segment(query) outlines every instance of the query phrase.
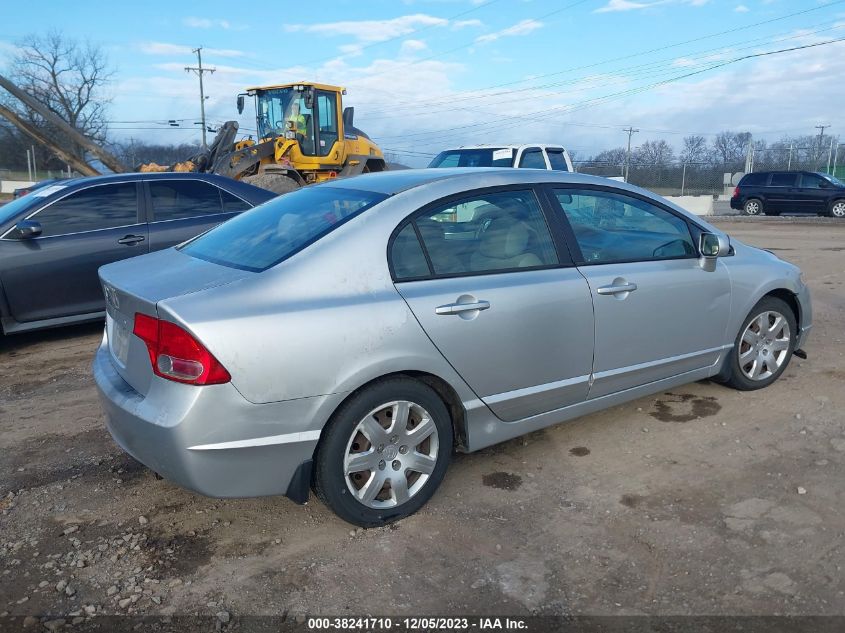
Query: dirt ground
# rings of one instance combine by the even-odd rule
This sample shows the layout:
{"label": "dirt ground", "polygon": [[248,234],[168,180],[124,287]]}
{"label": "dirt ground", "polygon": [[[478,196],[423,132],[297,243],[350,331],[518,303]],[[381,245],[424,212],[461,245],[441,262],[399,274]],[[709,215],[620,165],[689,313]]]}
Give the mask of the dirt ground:
{"label": "dirt ground", "polygon": [[845,222],[757,219],[716,221],[737,238],[772,250],[803,267],[812,288],[816,321],[805,361],[795,358],[776,386],[744,394],[704,381],[633,402],[473,454],[455,456],[442,488],[420,513],[386,529],[354,530],[313,499],[303,508],[283,498],[218,500],[200,497],[161,480],[118,450],[105,429],[88,368],[103,327],[97,324],[5,338],[0,348],[0,613],[49,615],[79,622],[89,614],[315,615],[390,614],[845,614],[845,485],[845,362]]}

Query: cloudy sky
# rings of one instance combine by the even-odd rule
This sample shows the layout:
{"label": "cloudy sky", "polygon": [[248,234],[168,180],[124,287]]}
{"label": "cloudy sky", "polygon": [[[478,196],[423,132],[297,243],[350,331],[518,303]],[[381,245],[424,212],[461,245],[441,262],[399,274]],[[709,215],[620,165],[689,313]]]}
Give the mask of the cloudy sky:
{"label": "cloudy sky", "polygon": [[[639,127],[634,143],[661,137],[678,146],[686,133],[713,134],[725,129],[748,131],[773,141],[785,134],[810,134],[818,124],[833,125],[829,132],[845,135],[842,105],[845,101],[845,41],[729,63],[737,58],[845,38],[845,0],[339,0],[326,3],[281,2],[250,5],[250,11],[237,10],[231,2],[176,3],[151,0],[139,4],[76,1],[72,11],[56,0],[39,4],[37,21],[26,3],[4,8],[0,32],[0,54],[9,57],[18,38],[34,30],[61,29],[65,34],[102,44],[117,72],[108,90],[113,99],[109,117],[114,137],[177,142],[199,139],[198,79],[183,68],[197,65],[192,49],[203,45],[203,62],[216,72],[206,76],[207,116],[213,125],[237,117],[235,95],[250,86],[306,80],[343,85],[348,91],[344,105],[356,106],[356,124],[406,164],[421,165],[439,150],[459,144],[539,141],[563,143],[583,157],[625,143],[624,127]],[[256,125],[248,109],[239,120],[245,135]],[[167,125],[168,119],[180,120],[178,128]]]}

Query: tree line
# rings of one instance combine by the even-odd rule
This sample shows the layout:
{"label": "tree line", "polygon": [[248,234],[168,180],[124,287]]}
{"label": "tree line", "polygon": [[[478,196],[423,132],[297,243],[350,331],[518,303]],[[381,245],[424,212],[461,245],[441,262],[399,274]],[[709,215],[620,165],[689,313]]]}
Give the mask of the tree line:
{"label": "tree line", "polygon": [[[726,171],[740,171],[744,169],[748,158],[752,153],[755,171],[764,169],[806,168],[813,165],[826,166],[832,141],[834,148],[838,145],[838,138],[824,135],[785,136],[779,140],[770,143],[763,139],[755,140],[750,132],[723,131],[713,136],[709,142],[704,135],[689,135],[683,138],[681,149],[677,151],[664,139],[648,140],[631,150],[630,164],[639,168],[666,168],[685,164],[689,166],[701,168],[717,168]],[[579,165],[587,168],[616,167],[622,168],[625,164],[627,151],[624,146],[602,151],[582,161],[578,161]]]}

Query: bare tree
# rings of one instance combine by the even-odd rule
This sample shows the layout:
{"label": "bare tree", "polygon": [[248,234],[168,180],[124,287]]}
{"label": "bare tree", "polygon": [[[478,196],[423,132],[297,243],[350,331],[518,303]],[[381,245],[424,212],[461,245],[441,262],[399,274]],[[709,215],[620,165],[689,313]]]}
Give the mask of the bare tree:
{"label": "bare tree", "polygon": [[664,167],[669,165],[672,161],[674,157],[674,152],[672,148],[666,141],[661,139],[656,141],[647,141],[638,147],[634,153],[634,163],[638,166]]}
{"label": "bare tree", "polygon": [[624,164],[626,149],[621,147],[603,151],[590,158],[589,163],[601,166],[607,165],[610,166],[620,166]]}
{"label": "bare tree", "polygon": [[744,162],[748,149],[748,145],[751,139],[751,134],[747,132],[738,133],[729,131],[723,131],[716,135],[712,144],[712,160],[714,164],[723,165],[737,165]]}
{"label": "bare tree", "polygon": [[[106,111],[110,101],[103,92],[113,73],[101,48],[88,42],[81,42],[65,36],[56,30],[44,35],[29,35],[17,44],[18,52],[13,56],[10,67],[10,75],[15,84],[85,136],[98,143],[105,142],[107,129]],[[72,155],[84,159],[84,150],[38,114],[15,99],[7,98],[4,103],[21,118],[55,140]]]}
{"label": "bare tree", "polygon": [[689,164],[698,164],[704,162],[707,156],[707,143],[705,137],[700,135],[690,135],[683,138],[683,147],[680,156],[681,162]]}

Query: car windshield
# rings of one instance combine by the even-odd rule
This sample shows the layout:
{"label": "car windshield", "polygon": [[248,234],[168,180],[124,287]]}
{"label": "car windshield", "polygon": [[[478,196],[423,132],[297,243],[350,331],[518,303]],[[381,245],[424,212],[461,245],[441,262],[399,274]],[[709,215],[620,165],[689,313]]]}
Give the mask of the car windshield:
{"label": "car windshield", "polygon": [[842,181],[835,177],[831,175],[825,174],[820,174],[821,176],[829,181],[835,185],[841,187],[845,187],[845,183],[842,182]]}
{"label": "car windshield", "polygon": [[180,247],[183,252],[195,257],[230,267],[259,272],[278,264],[326,235],[345,222],[388,197],[384,194],[332,187],[307,187],[271,200],[230,220]]}
{"label": "car windshield", "polygon": [[478,148],[476,149],[468,149],[446,150],[437,155],[431,162],[428,167],[433,168],[462,167],[513,167],[514,150],[510,148]]}

